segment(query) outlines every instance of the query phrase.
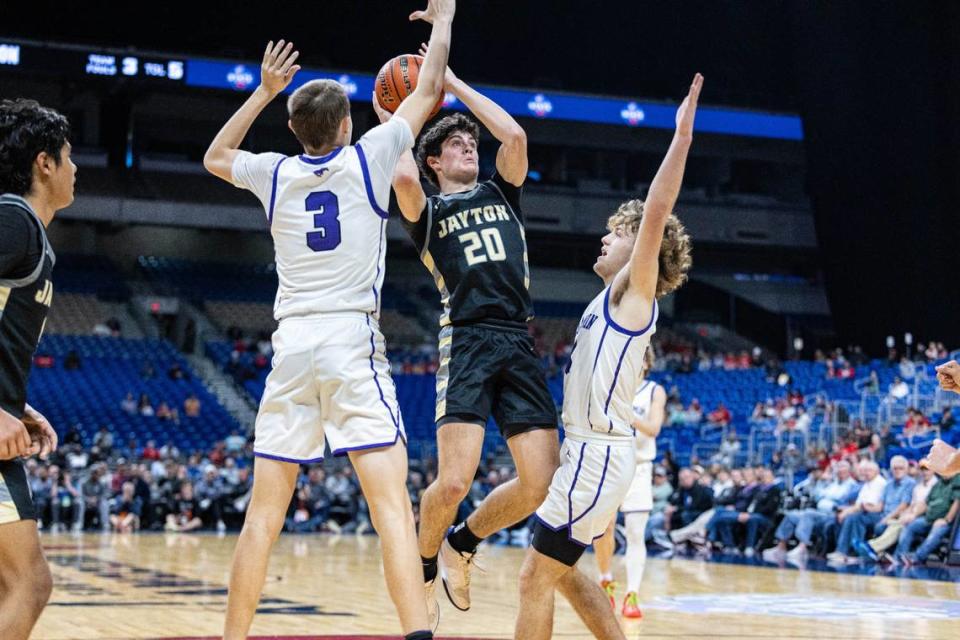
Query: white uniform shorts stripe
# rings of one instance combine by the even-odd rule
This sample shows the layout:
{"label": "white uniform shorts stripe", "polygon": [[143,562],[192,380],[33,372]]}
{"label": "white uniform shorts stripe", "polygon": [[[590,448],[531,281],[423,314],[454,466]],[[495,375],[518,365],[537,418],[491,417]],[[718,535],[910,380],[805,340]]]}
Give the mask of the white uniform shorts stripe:
{"label": "white uniform shorts stripe", "polygon": [[635,470],[635,455],[632,443],[628,440],[601,443],[593,440],[581,440],[568,435],[561,449],[561,465],[554,475],[545,501],[536,512],[537,519],[546,527],[555,532],[566,530],[567,539],[583,547],[588,546],[605,531],[629,489]]}

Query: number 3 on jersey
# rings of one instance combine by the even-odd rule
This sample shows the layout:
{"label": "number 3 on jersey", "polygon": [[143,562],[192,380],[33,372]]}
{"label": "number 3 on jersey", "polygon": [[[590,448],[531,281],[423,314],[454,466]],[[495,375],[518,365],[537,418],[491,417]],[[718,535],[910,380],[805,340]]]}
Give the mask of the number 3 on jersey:
{"label": "number 3 on jersey", "polygon": [[311,192],[305,200],[306,212],[315,212],[313,218],[314,228],[318,230],[306,234],[307,244],[314,252],[329,251],[335,249],[341,242],[341,229],[339,219],[339,203],[336,195],[329,191]]}
{"label": "number 3 on jersey", "polygon": [[[483,229],[480,233],[472,232],[465,233],[459,236],[460,242],[465,245],[464,250],[467,264],[471,266],[475,264],[489,261],[502,261],[506,259],[506,253],[499,230],[495,228]],[[486,252],[480,251],[484,248]]]}

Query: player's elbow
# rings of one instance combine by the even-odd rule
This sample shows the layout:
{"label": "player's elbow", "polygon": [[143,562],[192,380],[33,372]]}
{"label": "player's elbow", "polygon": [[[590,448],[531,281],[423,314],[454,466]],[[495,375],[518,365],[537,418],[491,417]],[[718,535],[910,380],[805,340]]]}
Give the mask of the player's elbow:
{"label": "player's elbow", "polygon": [[527,137],[524,129],[518,124],[514,123],[514,125],[509,128],[502,143],[507,147],[513,149],[525,149],[527,144]]}

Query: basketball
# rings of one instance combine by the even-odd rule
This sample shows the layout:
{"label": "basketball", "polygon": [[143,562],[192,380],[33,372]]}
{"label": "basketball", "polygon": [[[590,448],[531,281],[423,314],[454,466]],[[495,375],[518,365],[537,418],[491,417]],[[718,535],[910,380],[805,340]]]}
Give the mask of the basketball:
{"label": "basketball", "polygon": [[[393,114],[404,99],[413,92],[417,84],[420,68],[423,62],[423,57],[411,54],[403,54],[393,58],[384,64],[377,75],[375,82],[375,91],[379,105]],[[429,117],[435,116],[441,109],[443,102],[441,97]]]}

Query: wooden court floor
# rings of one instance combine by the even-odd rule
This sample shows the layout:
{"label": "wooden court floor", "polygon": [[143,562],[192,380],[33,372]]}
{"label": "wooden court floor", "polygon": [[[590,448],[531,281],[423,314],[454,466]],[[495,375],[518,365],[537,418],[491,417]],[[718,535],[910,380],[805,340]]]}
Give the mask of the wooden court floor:
{"label": "wooden court floor", "polygon": [[[650,560],[641,594],[644,620],[624,624],[628,638],[688,638],[811,639],[884,638],[907,640],[960,638],[960,583],[865,576],[710,563],[688,559]],[[56,583],[52,597],[32,636],[40,640],[209,638],[221,633],[230,558],[236,536],[162,534],[83,536],[44,534],[43,540]],[[287,638],[399,637],[396,618],[384,587],[376,537],[283,535],[274,550],[265,593],[252,631],[255,636]],[[517,597],[516,578],[523,550],[490,546],[479,560],[486,572],[473,578],[473,610],[461,614],[442,598],[440,638],[500,639],[512,637]],[[555,638],[591,638],[566,602],[558,598]],[[594,557],[586,555],[584,569],[595,575]]]}

